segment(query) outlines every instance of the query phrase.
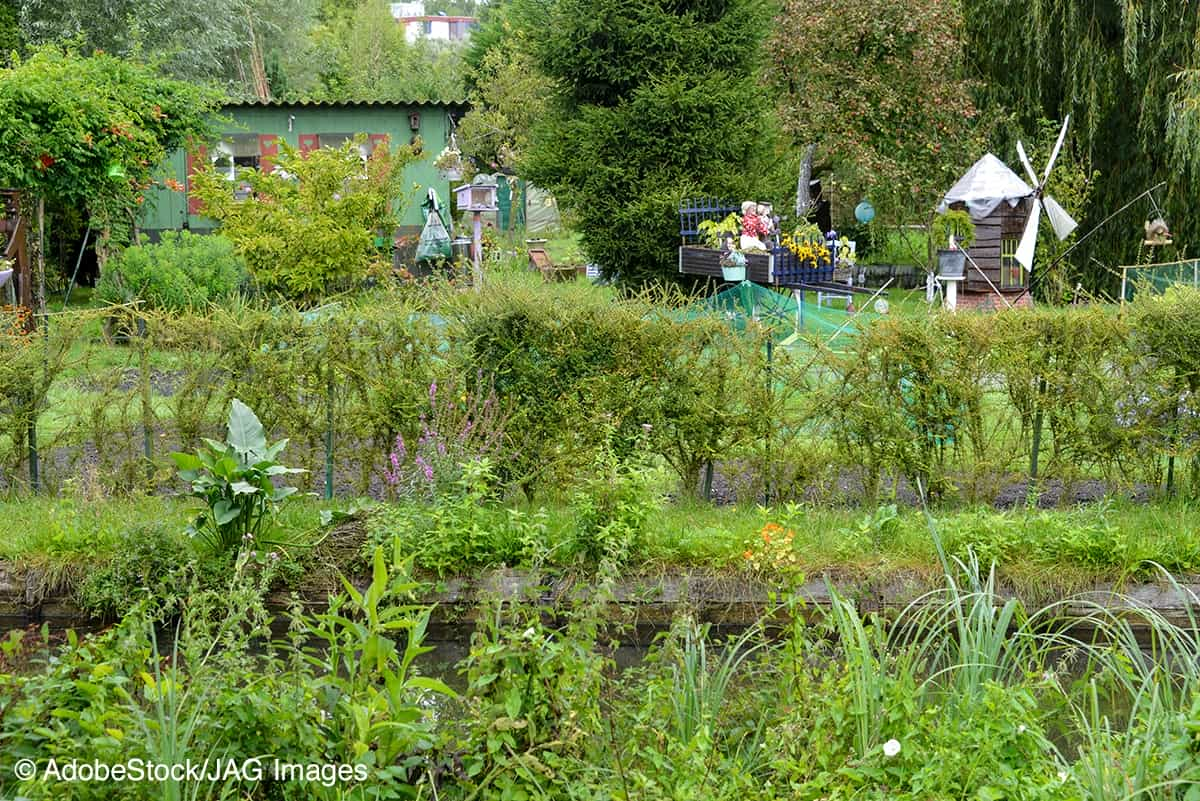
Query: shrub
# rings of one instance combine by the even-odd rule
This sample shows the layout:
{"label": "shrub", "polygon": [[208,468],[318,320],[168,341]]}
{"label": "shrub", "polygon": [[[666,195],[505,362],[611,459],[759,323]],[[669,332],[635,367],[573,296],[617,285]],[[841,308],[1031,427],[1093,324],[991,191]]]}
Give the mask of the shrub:
{"label": "shrub", "polygon": [[97,285],[95,296],[105,303],[116,304],[139,300],[152,308],[173,311],[204,308],[208,304],[225,300],[243,287],[247,279],[245,263],[234,251],[233,243],[219,235],[200,236],[186,231],[176,232],[162,232],[160,243],[151,243],[144,239],[141,244],[131,247],[109,262]]}
{"label": "shrub", "polygon": [[607,559],[619,564],[640,552],[646,520],[660,503],[651,488],[656,472],[635,461],[619,459],[607,448],[598,459],[593,471],[573,499],[572,506],[576,519],[576,527],[573,540],[574,550],[587,561],[596,562]]}
{"label": "shrub", "polygon": [[212,586],[225,575],[230,564],[227,560],[214,559],[197,560],[192,545],[187,538],[160,525],[142,525],[122,533],[119,545],[111,559],[90,570],[74,591],[81,609],[92,615],[107,619],[119,619],[143,598],[148,599],[151,606],[167,616],[175,612],[191,579],[196,578],[203,586]]}
{"label": "shrub", "polygon": [[243,170],[240,176],[252,189],[244,199],[235,199],[226,178],[209,169],[194,175],[195,194],[204,202],[205,214],[221,222],[224,233],[233,241],[262,287],[307,302],[317,301],[327,293],[349,287],[364,278],[374,267],[386,268],[386,260],[374,242],[379,231],[390,231],[395,225],[393,201],[402,194],[401,173],[406,165],[416,160],[416,148],[409,144],[392,151],[384,144],[378,145],[363,163],[360,140],[337,149],[323,148],[303,154],[282,140],[273,173]]}

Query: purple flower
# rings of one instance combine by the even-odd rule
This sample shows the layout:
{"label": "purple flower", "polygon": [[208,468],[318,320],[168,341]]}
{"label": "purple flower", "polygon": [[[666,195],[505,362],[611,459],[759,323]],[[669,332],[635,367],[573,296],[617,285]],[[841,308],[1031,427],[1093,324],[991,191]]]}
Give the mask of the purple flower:
{"label": "purple flower", "polygon": [[427,481],[428,482],[432,482],[434,477],[432,466],[420,456],[417,456],[415,460],[416,464],[423,472]]}
{"label": "purple flower", "polygon": [[431,406],[436,405],[436,400],[437,386],[436,381],[431,383],[429,390],[429,395]]}

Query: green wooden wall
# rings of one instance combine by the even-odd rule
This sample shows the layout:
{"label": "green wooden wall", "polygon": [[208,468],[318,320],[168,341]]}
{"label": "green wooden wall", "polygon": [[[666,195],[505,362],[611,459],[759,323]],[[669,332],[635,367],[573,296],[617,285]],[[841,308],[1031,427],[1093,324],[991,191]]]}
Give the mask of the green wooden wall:
{"label": "green wooden wall", "polygon": [[[346,133],[387,134],[394,145],[408,143],[415,132],[420,134],[423,144],[423,159],[404,170],[408,197],[402,198],[397,222],[398,226],[418,228],[422,223],[419,201],[426,187],[434,186],[445,203],[449,195],[449,183],[438,176],[433,163],[450,136],[450,114],[457,118],[466,110],[459,104],[299,103],[295,104],[249,104],[229,106],[222,110],[223,122],[215,126],[221,135],[241,134],[274,135],[299,148],[301,135]],[[188,214],[187,194],[158,185],[149,191],[141,225],[148,233],[184,227],[184,221],[193,230],[212,229],[214,222],[203,217]],[[182,150],[173,153],[157,176],[161,179],[171,178],[187,186],[187,158]],[[410,116],[413,112],[420,115],[418,132],[410,129]]]}

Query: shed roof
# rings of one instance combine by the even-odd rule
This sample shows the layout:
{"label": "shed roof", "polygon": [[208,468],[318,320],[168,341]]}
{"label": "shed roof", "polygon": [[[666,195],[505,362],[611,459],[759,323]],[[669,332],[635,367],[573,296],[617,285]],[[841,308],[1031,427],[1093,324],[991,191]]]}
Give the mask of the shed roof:
{"label": "shed roof", "polygon": [[937,210],[944,211],[954,202],[965,203],[972,218],[979,220],[991,214],[1002,201],[1014,207],[1023,199],[1033,194],[1034,190],[996,156],[989,152],[979,159],[946,194]]}
{"label": "shed roof", "polygon": [[359,99],[336,100],[322,99],[288,100],[276,99],[265,101],[256,99],[227,102],[224,108],[255,107],[272,107],[341,108],[354,107],[403,108],[419,106],[465,108],[470,104],[464,99],[429,100]]}

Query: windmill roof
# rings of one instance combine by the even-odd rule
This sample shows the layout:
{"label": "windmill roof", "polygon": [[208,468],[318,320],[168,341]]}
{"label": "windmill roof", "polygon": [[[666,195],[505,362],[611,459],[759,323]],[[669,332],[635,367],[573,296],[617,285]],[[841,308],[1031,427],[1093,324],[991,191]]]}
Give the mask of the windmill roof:
{"label": "windmill roof", "polygon": [[1001,202],[1008,202],[1012,207],[1035,191],[993,153],[987,153],[972,166],[946,194],[938,209],[943,212],[952,203],[961,202],[967,205],[970,215],[977,220],[989,216]]}

